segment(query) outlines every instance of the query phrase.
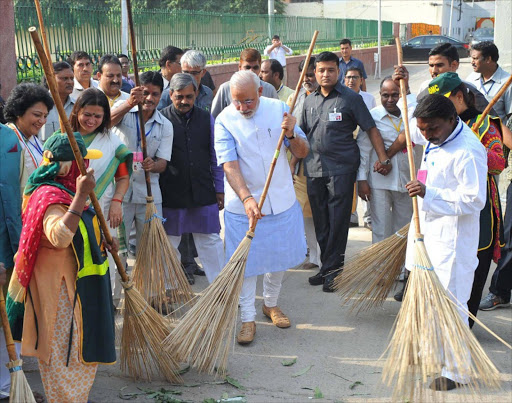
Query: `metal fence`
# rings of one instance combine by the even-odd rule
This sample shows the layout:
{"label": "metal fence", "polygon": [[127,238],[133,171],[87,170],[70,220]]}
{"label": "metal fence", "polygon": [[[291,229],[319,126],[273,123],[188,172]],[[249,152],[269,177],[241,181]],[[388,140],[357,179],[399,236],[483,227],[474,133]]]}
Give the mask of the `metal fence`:
{"label": "metal fence", "polygon": [[[210,62],[220,62],[228,58],[238,57],[242,49],[253,46],[262,52],[269,42],[268,31],[269,19],[268,15],[240,15],[181,10],[146,9],[140,10],[134,9],[133,13],[140,67],[156,67],[161,49],[171,44],[183,48],[192,48],[202,50]],[[53,60],[63,60],[75,50],[85,50],[91,55],[95,64],[103,54],[121,52],[121,13],[119,9],[97,8],[89,8],[61,5],[43,8],[44,20]],[[355,46],[369,46],[377,41],[378,21],[346,19],[313,18],[277,15],[272,20],[273,31],[281,36],[282,41],[296,51],[307,49],[314,29],[321,31],[315,49],[337,46],[341,38],[350,38]],[[27,80],[38,81],[41,74],[41,68],[28,33],[29,26],[38,26],[35,7],[17,5],[15,9],[16,41],[18,81]],[[393,38],[393,23],[382,21],[382,33],[384,41]]]}

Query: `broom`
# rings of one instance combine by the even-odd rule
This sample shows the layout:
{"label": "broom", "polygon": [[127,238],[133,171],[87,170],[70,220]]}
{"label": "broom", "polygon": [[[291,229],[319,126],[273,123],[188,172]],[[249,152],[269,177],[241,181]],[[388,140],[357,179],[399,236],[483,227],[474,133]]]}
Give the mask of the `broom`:
{"label": "broom", "polygon": [[343,271],[335,278],[334,287],[343,299],[342,305],[352,301],[351,310],[361,311],[368,310],[383,304],[401,272],[405,261],[405,254],[407,243],[407,236],[410,224],[408,224],[391,236],[362,250],[346,263]]}
{"label": "broom", "polygon": [[[17,403],[36,403],[32,392],[22,368],[23,361],[17,357],[13,339],[8,319],[4,295],[3,291],[3,287],[0,287],[0,313],[9,359],[10,360],[6,365],[10,373],[11,381],[9,401]],[[3,263],[0,263],[0,269],[5,270]]]}
{"label": "broom", "polygon": [[[457,371],[460,376],[468,381],[467,387],[474,395],[479,389],[480,384],[493,388],[500,388],[499,372],[489,359],[473,334],[464,322],[455,305],[450,299],[439,280],[430,261],[420,230],[419,213],[417,199],[413,197],[413,220],[416,233],[414,245],[414,263],[409,276],[408,291],[405,296],[395,323],[395,331],[386,350],[388,357],[383,370],[383,381],[389,385],[394,381],[393,400],[406,398],[412,401],[424,401],[424,386],[429,376],[440,377],[444,366],[448,371]],[[401,95],[404,102],[404,120],[411,179],[416,179],[407,112],[406,90],[404,81],[400,80]],[[396,37],[399,64],[402,64],[402,50],[400,42]]]}
{"label": "broom", "polygon": [[[199,372],[213,373],[217,362],[220,369],[225,369],[236,323],[240,293],[244,280],[245,268],[257,221],[256,220],[219,275],[205,290],[203,295],[185,315],[166,339],[163,344],[165,350],[174,352],[179,360],[185,361],[189,360],[190,365],[197,368]],[[285,134],[283,130],[278,141],[276,150],[269,170],[261,197],[257,208],[262,209]],[[302,70],[290,108],[290,115],[292,112],[307,69]],[[305,61],[305,67],[308,64],[319,32],[315,30]]]}
{"label": "broom", "polygon": [[[125,290],[125,306],[121,347],[121,369],[134,378],[145,378],[150,380],[156,368],[171,383],[181,382],[181,378],[178,373],[178,365],[171,354],[161,350],[161,342],[168,335],[170,327],[168,322],[149,305],[133,285],[128,276],[117,252],[111,251]],[[55,78],[50,74],[49,63],[35,27],[30,27],[29,31],[45,74],[51,94],[60,117],[63,123],[79,168],[82,175],[86,175],[86,168],[58,93]],[[112,238],[94,191],[89,196],[96,212],[102,231],[107,243],[112,244]]]}
{"label": "broom", "polygon": [[[170,287],[170,302],[180,307],[193,299],[193,293],[186,277],[180,260],[175,249],[169,241],[161,220],[157,213],[152,194],[150,173],[145,170],[145,176],[147,192],[147,202],[144,229],[137,250],[136,259],[134,267],[133,278],[134,283],[138,289],[142,290],[144,298],[160,313],[166,313],[171,311],[166,294],[166,285]],[[127,5],[128,23],[130,31],[131,48],[135,82],[136,86],[140,86],[138,69],[136,43],[132,16],[131,1],[126,0]],[[145,131],[145,125],[142,110],[142,105],[138,104],[139,130],[141,134],[141,144],[144,160],[147,156],[147,145]]]}

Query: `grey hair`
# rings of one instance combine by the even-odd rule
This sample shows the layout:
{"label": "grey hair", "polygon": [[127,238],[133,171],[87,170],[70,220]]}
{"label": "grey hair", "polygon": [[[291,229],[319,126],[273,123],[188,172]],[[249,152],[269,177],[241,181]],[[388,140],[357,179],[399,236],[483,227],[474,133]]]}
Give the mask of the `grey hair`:
{"label": "grey hair", "polygon": [[198,86],[196,81],[192,75],[184,73],[178,73],[173,75],[170,82],[169,86],[170,92],[182,90],[190,85],[193,85],[194,90],[197,91]]}
{"label": "grey hair", "polygon": [[207,62],[206,58],[203,53],[197,50],[189,50],[182,56],[181,61],[182,64],[185,63],[189,65],[190,67],[195,68],[199,68],[204,69],[205,67]]}
{"label": "grey hair", "polygon": [[230,80],[230,87],[235,88],[242,89],[248,86],[254,86],[257,91],[261,85],[260,79],[253,71],[247,70],[240,70],[233,74]]}

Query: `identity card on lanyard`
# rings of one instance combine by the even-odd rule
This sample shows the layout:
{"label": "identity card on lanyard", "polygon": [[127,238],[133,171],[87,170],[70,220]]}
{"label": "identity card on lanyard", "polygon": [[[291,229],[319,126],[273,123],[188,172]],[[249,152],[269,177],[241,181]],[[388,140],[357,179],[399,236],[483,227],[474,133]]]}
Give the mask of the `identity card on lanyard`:
{"label": "identity card on lanyard", "polygon": [[336,121],[342,121],[342,116],[341,112],[337,112],[335,107],[334,110],[332,113],[329,113],[329,121],[333,122]]}
{"label": "identity card on lanyard", "polygon": [[[136,121],[137,137],[137,151],[133,153],[133,171],[142,171],[143,153],[141,150],[141,138],[139,124],[139,119],[137,114],[135,114]],[[152,131],[156,121],[154,120],[149,130],[145,135],[147,140]]]}

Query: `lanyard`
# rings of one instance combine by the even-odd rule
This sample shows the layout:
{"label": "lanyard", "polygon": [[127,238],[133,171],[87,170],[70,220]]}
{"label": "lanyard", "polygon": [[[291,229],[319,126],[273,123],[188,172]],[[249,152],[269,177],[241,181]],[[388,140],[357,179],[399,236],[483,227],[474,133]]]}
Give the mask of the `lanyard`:
{"label": "lanyard", "polygon": [[480,79],[481,85],[482,90],[484,91],[486,96],[488,96],[492,89],[495,83],[495,81],[493,80],[491,85],[489,89],[490,90],[486,90],[485,88],[485,84],[488,82],[484,83],[482,76]]}
{"label": "lanyard", "polygon": [[390,121],[397,132],[398,133],[400,133],[400,131],[403,121],[403,120],[401,117],[398,126],[396,126],[392,119],[389,115],[386,115]]}
{"label": "lanyard", "polygon": [[38,141],[37,137],[33,136],[35,139],[35,143],[31,143],[30,141],[21,131],[16,125],[13,125],[16,130],[15,131],[19,140],[25,144],[25,148],[28,152],[36,169],[39,166],[38,161],[42,159],[43,154],[43,150]]}
{"label": "lanyard", "polygon": [[[440,148],[446,144],[454,140],[462,131],[464,126],[462,124],[461,127],[457,133],[451,138],[447,140],[440,145],[439,146],[435,146],[431,148],[432,143],[429,142],[426,149],[425,148],[425,153],[424,162],[426,162],[427,156],[428,155],[430,151]],[[460,118],[459,121],[460,123]]]}
{"label": "lanyard", "polygon": [[[136,120],[137,138],[137,150],[141,149],[140,148],[141,138],[139,124],[139,120],[137,112],[135,115]],[[148,138],[152,131],[155,124],[156,120],[153,120],[153,122],[149,131],[145,133],[146,139]]]}

